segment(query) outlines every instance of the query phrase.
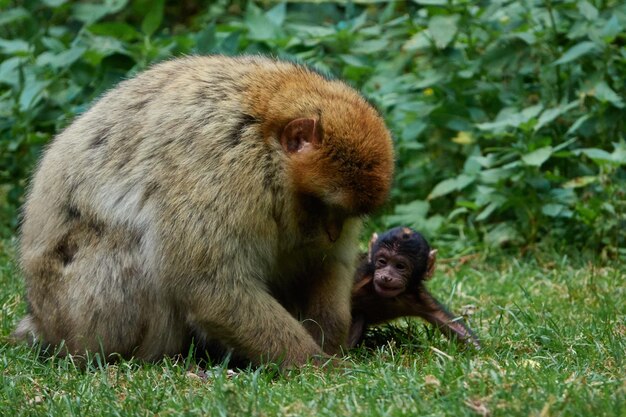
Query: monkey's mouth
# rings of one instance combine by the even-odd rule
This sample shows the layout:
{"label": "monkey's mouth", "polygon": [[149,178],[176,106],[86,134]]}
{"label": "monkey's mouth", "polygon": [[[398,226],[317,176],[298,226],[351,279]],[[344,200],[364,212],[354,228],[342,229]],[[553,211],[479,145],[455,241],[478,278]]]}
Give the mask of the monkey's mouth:
{"label": "monkey's mouth", "polygon": [[374,282],[374,286],[376,291],[378,295],[384,298],[392,298],[397,296],[402,293],[404,286],[398,287],[381,285],[381,284]]}

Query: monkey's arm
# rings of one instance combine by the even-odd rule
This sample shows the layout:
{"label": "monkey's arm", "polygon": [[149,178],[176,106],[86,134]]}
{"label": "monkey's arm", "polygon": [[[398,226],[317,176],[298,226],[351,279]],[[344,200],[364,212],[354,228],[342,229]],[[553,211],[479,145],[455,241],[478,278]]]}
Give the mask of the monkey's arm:
{"label": "monkey's arm", "polygon": [[327,268],[326,272],[322,271],[321,275],[315,279],[309,293],[309,302],[305,311],[305,317],[304,326],[327,354],[338,354],[346,345],[351,319],[350,305],[353,271],[340,262],[335,262]]}
{"label": "monkey's arm", "polygon": [[443,333],[448,337],[456,337],[460,340],[475,347],[480,350],[480,343],[478,339],[461,318],[456,317],[452,314],[437,300],[429,293],[423,285],[418,291],[415,302],[404,304],[407,309],[407,315],[411,315],[421,317],[438,328]]}
{"label": "monkey's arm", "polygon": [[480,348],[479,340],[460,318],[454,316],[422,286],[417,289],[412,289],[397,297],[389,299],[379,298],[372,289],[368,292],[366,287],[353,294],[352,300],[355,317],[361,316],[364,321],[362,333],[368,325],[384,323],[401,317],[414,316],[422,318],[435,326],[448,337],[454,337],[463,342]]}
{"label": "monkey's arm", "polygon": [[202,297],[201,294],[209,294],[215,290],[209,284],[194,297],[189,318],[195,328],[201,329],[210,337],[219,339],[256,364],[271,362],[280,363],[283,368],[303,365],[309,360],[323,359],[323,351],[301,324],[273,297],[261,285],[255,286],[250,281],[232,280],[238,284],[228,289],[221,288],[221,295],[219,299]]}
{"label": "monkey's arm", "polygon": [[347,347],[352,348],[356,346],[361,339],[365,331],[366,327],[365,319],[362,315],[358,315],[353,317],[349,332]]}

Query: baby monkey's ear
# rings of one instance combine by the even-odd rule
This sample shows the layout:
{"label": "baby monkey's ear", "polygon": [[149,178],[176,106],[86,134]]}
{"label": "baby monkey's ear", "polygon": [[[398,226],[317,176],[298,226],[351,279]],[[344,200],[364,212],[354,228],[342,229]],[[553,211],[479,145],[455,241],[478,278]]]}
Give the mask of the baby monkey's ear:
{"label": "baby monkey's ear", "polygon": [[437,252],[439,252],[435,249],[434,249],[429,252],[429,253],[426,272],[424,276],[424,280],[428,280],[431,279],[434,274],[436,265]]}
{"label": "baby monkey's ear", "polygon": [[371,238],[368,244],[368,254],[367,258],[369,264],[370,263],[372,262],[372,250],[374,245],[378,239],[378,235],[377,233],[373,233]]}

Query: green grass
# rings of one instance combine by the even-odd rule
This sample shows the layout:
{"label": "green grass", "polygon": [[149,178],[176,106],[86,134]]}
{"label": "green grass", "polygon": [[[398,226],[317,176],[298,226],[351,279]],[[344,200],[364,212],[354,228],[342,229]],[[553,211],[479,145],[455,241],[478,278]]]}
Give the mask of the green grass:
{"label": "green grass", "polygon": [[332,371],[310,368],[280,376],[268,369],[249,370],[229,377],[223,368],[208,369],[208,378],[199,378],[194,367],[168,360],[153,364],[125,362],[78,371],[68,359],[38,359],[35,351],[24,346],[11,346],[7,338],[25,309],[22,283],[13,261],[12,244],[4,242],[0,257],[0,304],[1,308],[0,361],[0,415],[155,415],[294,416],[401,415],[604,416],[626,416],[626,386],[624,355],[626,347],[626,278],[623,264],[595,265],[553,253],[543,253],[540,260],[523,261],[517,256],[495,255],[493,259],[441,262],[430,288],[456,312],[469,304],[476,307],[469,321],[485,345],[480,352],[458,347],[417,321],[402,320],[370,336],[366,341],[368,346],[386,335],[387,341],[376,347],[361,348],[351,352],[351,367]]}

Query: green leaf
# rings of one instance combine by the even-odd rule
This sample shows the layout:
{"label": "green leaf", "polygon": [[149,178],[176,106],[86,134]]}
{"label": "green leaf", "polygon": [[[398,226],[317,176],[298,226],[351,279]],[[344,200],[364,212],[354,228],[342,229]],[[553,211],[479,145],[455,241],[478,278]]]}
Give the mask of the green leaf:
{"label": "green leaf", "polygon": [[435,186],[427,198],[429,200],[437,198],[450,193],[454,191],[463,189],[474,181],[475,177],[464,174],[461,174],[455,178],[447,179],[442,181]]}
{"label": "green leaf", "polygon": [[572,206],[579,201],[575,191],[573,189],[565,188],[556,188],[552,188],[548,193],[548,199],[553,203],[557,203],[562,204],[568,206]]}
{"label": "green leaf", "polygon": [[621,164],[625,164],[626,166],[626,142],[622,141],[621,141],[617,143],[613,143],[614,148],[615,148],[612,154],[612,158],[614,162]]}
{"label": "green leaf", "polygon": [[429,200],[445,195],[454,191],[457,189],[456,179],[447,179],[438,183],[431,192],[428,197],[428,201]]}
{"label": "green leaf", "polygon": [[457,24],[459,17],[458,15],[451,15],[447,16],[441,15],[436,15],[429,20],[428,27],[429,31],[432,36],[436,46],[440,49],[444,49],[453,39],[458,29]]}
{"label": "green leaf", "polygon": [[418,4],[427,6],[431,5],[438,6],[444,6],[448,5],[448,0],[413,0],[413,2]]}
{"label": "green leaf", "polygon": [[519,32],[521,33],[517,33],[510,35],[513,37],[519,39],[523,41],[527,44],[530,45],[534,45],[536,41],[536,37],[534,33],[530,32]]}
{"label": "green leaf", "polygon": [[486,208],[482,210],[480,214],[476,217],[476,221],[483,221],[487,219],[494,211],[502,205],[502,203],[497,201],[489,204]]}
{"label": "green leaf", "polygon": [[577,177],[564,183],[562,186],[564,188],[579,188],[584,187],[588,185],[597,181],[599,177],[595,176],[580,176],[582,177]]}
{"label": "green leaf", "polygon": [[78,3],[73,6],[73,16],[78,20],[83,22],[88,25],[93,23],[101,19],[107,15],[116,13],[123,9],[129,0],[105,0],[103,4]]}
{"label": "green leaf", "polygon": [[598,46],[596,43],[589,41],[584,41],[577,44],[571,48],[565,53],[556,61],[551,65],[559,65],[571,62],[583,56],[596,51],[600,48]]}
{"label": "green leaf", "polygon": [[74,47],[58,54],[54,54],[49,52],[45,52],[38,56],[36,61],[37,65],[42,66],[49,65],[54,68],[60,69],[61,68],[66,68],[70,66],[82,56],[87,49],[83,47]]}
{"label": "green leaf", "polygon": [[427,201],[419,200],[415,200],[407,204],[399,204],[395,207],[394,212],[400,215],[405,215],[409,214],[413,216],[420,217],[425,217],[429,211],[430,205]]}
{"label": "green leaf", "polygon": [[352,32],[358,31],[360,29],[366,24],[367,19],[368,15],[367,11],[362,11],[364,12],[352,19],[351,20],[349,24],[350,30]]}
{"label": "green leaf", "polygon": [[294,23],[289,25],[290,29],[300,34],[305,37],[314,38],[321,38],[330,37],[336,34],[335,30],[333,28],[320,26],[310,25],[306,25]]}
{"label": "green leaf", "polygon": [[425,149],[425,145],[421,143],[416,141],[411,141],[413,142],[402,142],[398,144],[398,149],[402,151],[416,151]]}
{"label": "green leaf", "polygon": [[558,204],[550,203],[551,204],[546,204],[542,206],[542,213],[549,217],[562,217],[569,218],[573,215],[572,211],[562,204]]}
{"label": "green leaf", "polygon": [[460,174],[457,178],[457,187],[460,191],[466,187],[471,184],[476,180],[475,176],[473,176],[465,174]]}
{"label": "green leaf", "polygon": [[419,74],[419,79],[413,87],[417,89],[422,89],[433,86],[443,80],[446,75],[440,71],[430,70],[425,70]]}
{"label": "green leaf", "polygon": [[538,167],[542,165],[545,161],[549,159],[551,155],[553,150],[552,146],[547,146],[538,149],[522,156],[522,160],[526,165],[530,166],[534,166]]}
{"label": "green leaf", "polygon": [[599,13],[595,6],[592,5],[592,4],[585,0],[578,2],[578,9],[583,16],[589,21],[593,21],[598,18]]}
{"label": "green leaf", "polygon": [[17,7],[2,12],[0,15],[0,26],[1,26],[21,20],[29,18],[30,16],[29,12],[25,9],[21,7]]}
{"label": "green leaf", "polygon": [[523,124],[536,117],[543,109],[543,104],[538,104],[533,106],[525,108],[521,112],[517,112],[515,108],[506,108],[501,111],[494,122],[480,123],[475,126],[482,130],[499,131],[507,127],[518,127]]}
{"label": "green leaf", "polygon": [[424,117],[431,114],[438,106],[419,101],[408,101],[406,102],[398,103],[396,109],[397,110],[405,111],[411,114],[417,115],[417,117]]}
{"label": "green leaf", "polygon": [[477,155],[475,156],[471,156],[467,158],[464,164],[463,168],[463,172],[469,175],[475,175],[479,174],[482,168],[479,158],[481,158],[481,156]]}
{"label": "green leaf", "polygon": [[593,148],[586,148],[573,151],[577,154],[583,154],[595,161],[604,161],[613,162],[613,158],[611,154],[601,149]]}
{"label": "green leaf", "polygon": [[553,154],[562,150],[566,148],[570,145],[576,142],[578,140],[575,138],[571,138],[555,146],[553,150]]}
{"label": "green leaf", "polygon": [[348,65],[356,67],[369,67],[368,63],[361,57],[359,57],[352,55],[343,54],[339,56],[343,62]]}
{"label": "green leaf", "polygon": [[286,15],[286,3],[280,3],[265,13],[265,15],[270,22],[277,27],[283,25]]}
{"label": "green leaf", "polygon": [[265,41],[273,39],[277,37],[277,28],[267,16],[254,9],[250,8],[245,19],[248,29],[248,35],[251,39]]}
{"label": "green leaf", "polygon": [[420,200],[416,200],[406,204],[398,204],[394,209],[394,213],[385,217],[386,222],[393,224],[410,224],[417,221],[425,219],[427,215],[430,206],[428,202]]}
{"label": "green leaf", "polygon": [[579,101],[573,101],[565,105],[561,105],[555,108],[548,109],[543,112],[539,118],[537,124],[535,125],[534,130],[537,131],[542,127],[551,122],[558,117],[579,105]]}
{"label": "green leaf", "polygon": [[4,83],[9,84],[15,86],[19,86],[19,72],[18,68],[22,63],[23,58],[17,57],[12,57],[0,63],[0,83]]}
{"label": "green leaf", "polygon": [[68,1],[66,0],[42,0],[43,3],[48,6],[52,8],[55,8],[60,6],[66,3]]}
{"label": "green leaf", "polygon": [[158,29],[161,24],[163,19],[164,7],[164,0],[155,0],[149,3],[151,6],[148,12],[144,18],[142,22],[141,27],[142,32],[148,36],[150,36]]}
{"label": "green leaf", "polygon": [[613,43],[617,35],[618,35],[625,29],[620,23],[618,19],[614,13],[609,20],[604,24],[598,34],[602,37],[603,41],[607,44]]}
{"label": "green leaf", "polygon": [[204,54],[211,52],[216,46],[216,27],[214,23],[211,23],[204,28],[197,34],[196,41],[196,48],[197,52]]}
{"label": "green leaf", "polygon": [[100,57],[104,57],[112,55],[116,53],[126,54],[128,53],[125,48],[123,43],[119,40],[115,38],[110,37],[98,36],[93,36],[90,40],[92,41],[89,47],[89,52],[96,52]]}
{"label": "green leaf", "polygon": [[612,215],[616,215],[616,211],[614,206],[610,203],[606,202],[602,204],[602,209]]}
{"label": "green leaf", "polygon": [[0,51],[8,55],[20,54],[21,53],[26,53],[29,51],[30,47],[29,43],[21,39],[16,39],[12,40],[2,39],[0,37]]}
{"label": "green leaf", "polygon": [[38,80],[31,76],[26,78],[24,88],[21,93],[19,99],[19,107],[21,111],[27,111],[31,109],[38,103],[41,98],[42,93],[51,81],[47,80]]}
{"label": "green leaf", "polygon": [[404,44],[402,50],[409,51],[425,50],[429,49],[431,45],[431,38],[426,31],[420,31],[414,35]]}
{"label": "green leaf", "polygon": [[584,115],[578,118],[571,126],[566,133],[565,136],[568,136],[574,134],[585,122],[591,118],[591,115],[587,114],[584,114]]}
{"label": "green leaf", "polygon": [[500,223],[490,230],[485,236],[485,243],[490,246],[494,247],[501,246],[508,243],[514,243],[518,244],[524,241],[523,240],[518,231],[509,223]]}
{"label": "green leaf", "polygon": [[[404,142],[417,143],[417,139],[421,134],[428,126],[425,122],[421,120],[416,121],[409,124],[402,130],[401,137]],[[420,149],[424,147],[420,144]]]}
{"label": "green leaf", "polygon": [[355,54],[366,54],[377,53],[387,48],[389,44],[388,40],[382,38],[380,39],[376,39],[358,42],[351,48],[351,52]]}
{"label": "green leaf", "polygon": [[239,32],[233,32],[226,36],[220,44],[219,49],[220,52],[228,54],[233,54],[238,51],[239,47],[239,40],[241,36]]}
{"label": "green leaf", "polygon": [[620,108],[624,108],[624,103],[621,97],[612,90],[603,80],[593,87],[592,93],[596,98],[602,102],[609,102],[616,107]]}
{"label": "green leaf", "polygon": [[430,206],[428,201],[416,200],[406,204],[400,204],[395,207],[394,214],[385,216],[384,219],[385,223],[392,225],[404,225],[412,227],[427,235],[432,235],[436,234],[443,224],[445,219],[441,215],[427,216]]}
{"label": "green leaf", "polygon": [[95,35],[111,37],[124,41],[131,41],[140,38],[140,33],[132,26],[126,23],[120,22],[104,22],[93,24],[89,27],[89,31]]}
{"label": "green leaf", "polygon": [[482,183],[489,184],[494,184],[499,182],[503,180],[510,179],[512,171],[510,169],[496,168],[491,169],[487,169],[480,172],[480,179]]}
{"label": "green leaf", "polygon": [[49,37],[42,37],[41,42],[49,51],[54,53],[58,53],[62,52],[67,49],[66,45],[58,39],[57,38]]}

